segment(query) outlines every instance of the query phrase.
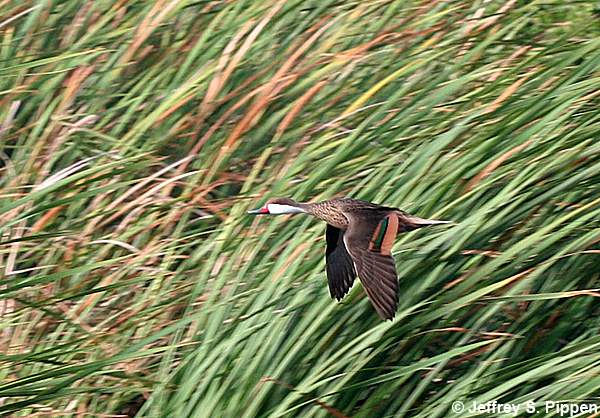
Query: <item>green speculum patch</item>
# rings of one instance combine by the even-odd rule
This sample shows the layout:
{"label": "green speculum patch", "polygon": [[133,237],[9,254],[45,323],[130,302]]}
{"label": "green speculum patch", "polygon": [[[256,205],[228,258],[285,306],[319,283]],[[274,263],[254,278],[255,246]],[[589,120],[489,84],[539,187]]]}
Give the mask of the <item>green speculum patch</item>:
{"label": "green speculum patch", "polygon": [[375,245],[374,245],[376,250],[380,250],[384,238],[388,227],[389,219],[387,216],[380,224],[380,227],[377,236],[375,240]]}

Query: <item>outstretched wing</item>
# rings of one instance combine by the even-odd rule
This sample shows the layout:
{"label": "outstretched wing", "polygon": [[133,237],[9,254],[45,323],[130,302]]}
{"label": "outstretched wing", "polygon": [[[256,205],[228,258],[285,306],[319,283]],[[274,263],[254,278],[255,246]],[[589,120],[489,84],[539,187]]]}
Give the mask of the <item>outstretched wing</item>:
{"label": "outstretched wing", "polygon": [[326,266],[328,282],[331,297],[340,300],[346,295],[352,286],[356,275],[353,262],[346,248],[344,241],[344,231],[334,227],[328,224],[326,230],[326,239],[327,243],[326,254]]}
{"label": "outstretched wing", "polygon": [[358,212],[346,213],[349,220],[349,226],[343,237],[347,250],[355,264],[358,276],[362,283],[369,298],[378,314],[384,319],[393,319],[398,305],[398,285],[394,259],[391,255],[391,251],[399,226],[398,216],[394,213],[385,212],[365,214]]}

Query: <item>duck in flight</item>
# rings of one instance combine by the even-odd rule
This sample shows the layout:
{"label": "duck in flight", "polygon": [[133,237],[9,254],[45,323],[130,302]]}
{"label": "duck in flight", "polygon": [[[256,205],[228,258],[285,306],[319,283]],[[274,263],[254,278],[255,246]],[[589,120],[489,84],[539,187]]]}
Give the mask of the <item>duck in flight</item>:
{"label": "duck in flight", "polygon": [[326,270],[331,297],[340,300],[347,294],[358,276],[373,306],[382,319],[390,321],[394,318],[398,304],[398,284],[395,264],[391,254],[391,250],[397,233],[411,231],[424,226],[451,223],[447,221],[425,219],[413,216],[397,208],[382,206],[366,201],[347,198],[339,198],[313,203],[301,203],[288,198],[269,199],[263,207],[247,212],[254,215],[268,215],[306,213],[326,222]]}

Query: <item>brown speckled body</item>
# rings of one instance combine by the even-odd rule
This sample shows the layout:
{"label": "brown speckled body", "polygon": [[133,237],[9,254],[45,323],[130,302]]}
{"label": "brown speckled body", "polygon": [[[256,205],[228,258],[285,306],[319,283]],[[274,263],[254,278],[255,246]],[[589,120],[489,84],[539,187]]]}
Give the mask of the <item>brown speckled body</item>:
{"label": "brown speckled body", "polygon": [[392,211],[396,211],[400,212],[399,209],[380,206],[366,201],[347,198],[338,198],[320,202],[306,204],[302,204],[302,208],[312,215],[339,229],[344,230],[348,228],[349,221],[345,213],[350,213],[355,210],[372,209],[370,210]]}

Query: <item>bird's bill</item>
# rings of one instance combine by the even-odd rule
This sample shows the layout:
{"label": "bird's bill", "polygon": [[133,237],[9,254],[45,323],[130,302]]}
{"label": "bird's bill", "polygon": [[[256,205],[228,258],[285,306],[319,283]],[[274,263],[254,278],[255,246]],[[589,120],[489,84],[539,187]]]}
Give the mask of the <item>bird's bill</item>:
{"label": "bird's bill", "polygon": [[247,210],[247,214],[256,215],[258,215],[271,214],[266,206],[260,208],[248,211]]}

